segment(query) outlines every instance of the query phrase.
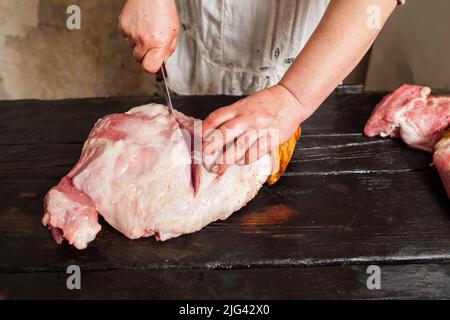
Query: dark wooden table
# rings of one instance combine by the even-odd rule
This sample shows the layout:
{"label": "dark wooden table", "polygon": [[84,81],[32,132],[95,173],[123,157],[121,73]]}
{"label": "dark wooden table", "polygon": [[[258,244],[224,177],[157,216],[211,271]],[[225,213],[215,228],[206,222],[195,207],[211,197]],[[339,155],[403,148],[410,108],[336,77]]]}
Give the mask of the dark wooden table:
{"label": "dark wooden table", "polygon": [[[378,138],[370,139],[363,136],[362,129],[373,108],[382,97],[382,93],[342,93],[334,93],[303,127],[303,135],[285,176],[273,187],[265,186],[254,200],[226,221],[211,224],[200,232],[164,242],[158,242],[152,239],[129,240],[102,221],[103,230],[86,250],[79,251],[67,245],[57,246],[41,222],[44,195],[77,161],[84,140],[95,121],[103,115],[126,111],[131,107],[155,100],[148,98],[101,98],[54,101],[25,100],[0,102],[0,293],[3,298],[215,298],[275,298],[450,298],[450,239],[449,204],[429,154],[410,150],[399,141]],[[179,97],[174,100],[176,108],[192,116],[203,118],[212,110],[238,98],[222,97]],[[74,264],[81,267],[81,290],[68,290],[66,286],[66,267]],[[366,285],[368,265],[378,265],[381,269],[381,290],[369,290]]]}

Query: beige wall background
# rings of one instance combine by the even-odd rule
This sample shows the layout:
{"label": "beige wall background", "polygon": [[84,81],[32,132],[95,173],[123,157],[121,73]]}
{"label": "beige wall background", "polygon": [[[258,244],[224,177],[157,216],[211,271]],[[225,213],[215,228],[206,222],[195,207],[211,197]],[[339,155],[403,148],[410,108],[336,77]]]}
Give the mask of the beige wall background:
{"label": "beige wall background", "polygon": [[401,83],[425,84],[433,88],[450,90],[450,0],[407,0],[405,6],[397,9],[391,17],[372,48],[366,82],[366,90],[394,89]]}
{"label": "beige wall background", "polygon": [[[0,99],[16,99],[27,98],[56,99],[69,97],[147,95],[155,94],[156,87],[152,76],[142,73],[138,64],[132,60],[130,50],[118,30],[118,17],[125,0],[0,0]],[[68,30],[66,26],[67,8],[71,3],[81,6],[81,30]]]}
{"label": "beige wall background", "polygon": [[[117,29],[117,19],[125,0],[0,0],[0,99],[21,99],[26,98],[55,99],[73,97],[146,95],[156,94],[157,88],[153,77],[143,73],[131,57],[131,53]],[[359,83],[367,79],[367,88],[371,90],[392,89],[405,82],[428,84],[435,88],[450,88],[450,20],[448,16],[450,9],[450,0],[408,0],[406,6],[398,9],[388,23],[374,46],[371,54],[349,78],[348,83]],[[81,7],[81,30],[68,31],[66,27],[66,8],[74,3]]]}

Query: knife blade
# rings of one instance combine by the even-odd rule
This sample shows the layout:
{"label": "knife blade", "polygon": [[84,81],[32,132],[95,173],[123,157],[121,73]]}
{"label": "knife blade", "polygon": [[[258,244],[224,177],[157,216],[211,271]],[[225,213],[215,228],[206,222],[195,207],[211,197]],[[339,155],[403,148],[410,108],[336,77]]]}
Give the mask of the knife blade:
{"label": "knife blade", "polygon": [[165,96],[166,104],[169,108],[169,111],[172,116],[174,116],[174,111],[172,102],[169,89],[167,82],[167,73],[165,63],[163,63],[158,73],[156,80],[161,83],[162,83],[162,89]]}

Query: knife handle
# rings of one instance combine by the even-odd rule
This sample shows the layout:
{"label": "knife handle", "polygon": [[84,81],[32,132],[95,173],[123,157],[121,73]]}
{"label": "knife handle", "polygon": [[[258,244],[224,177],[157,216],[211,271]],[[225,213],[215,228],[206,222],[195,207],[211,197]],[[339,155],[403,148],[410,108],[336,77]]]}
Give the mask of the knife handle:
{"label": "knife handle", "polygon": [[159,82],[163,81],[164,78],[163,73],[164,72],[165,77],[167,80],[168,76],[166,68],[164,61],[162,65],[162,66],[156,74],[156,81]]}

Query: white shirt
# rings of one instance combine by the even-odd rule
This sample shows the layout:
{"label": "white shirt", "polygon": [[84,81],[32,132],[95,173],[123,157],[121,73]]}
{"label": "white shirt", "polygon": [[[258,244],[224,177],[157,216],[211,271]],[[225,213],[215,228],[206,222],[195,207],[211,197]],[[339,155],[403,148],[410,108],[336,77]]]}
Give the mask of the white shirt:
{"label": "white shirt", "polygon": [[182,27],[177,49],[168,62],[169,86],[175,93],[189,95],[220,94],[239,95],[248,94],[276,84],[282,77],[316,28],[330,0],[178,0],[177,5]]}

